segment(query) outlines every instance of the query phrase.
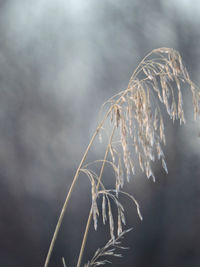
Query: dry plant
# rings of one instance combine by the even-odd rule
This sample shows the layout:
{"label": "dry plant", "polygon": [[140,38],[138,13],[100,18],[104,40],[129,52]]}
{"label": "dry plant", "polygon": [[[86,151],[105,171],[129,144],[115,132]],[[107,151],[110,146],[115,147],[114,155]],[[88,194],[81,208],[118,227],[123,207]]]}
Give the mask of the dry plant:
{"label": "dry plant", "polygon": [[[139,217],[142,221],[139,205],[135,198],[128,193],[123,191],[123,187],[125,180],[129,181],[130,177],[135,174],[135,166],[139,166],[148,178],[152,177],[155,182],[155,177],[152,168],[152,164],[156,159],[160,160],[165,172],[168,173],[165,157],[162,148],[166,142],[162,112],[164,110],[161,106],[165,107],[169,117],[173,120],[179,120],[180,124],[185,123],[182,96],[183,83],[190,87],[192,95],[195,120],[199,112],[200,92],[197,86],[192,82],[179,54],[176,50],[169,48],[160,48],[152,51],[143,59],[133,73],[131,77],[127,88],[114,96],[104,103],[101,110],[106,110],[105,115],[97,127],[79,165],[59,217],[44,266],[48,266],[54,245],[72,192],[80,173],[84,173],[89,178],[91,185],[91,193],[92,203],[87,223],[84,234],[77,265],[77,267],[80,267],[90,225],[93,218],[95,231],[97,228],[97,224],[100,213],[97,203],[98,197],[101,202],[101,216],[104,224],[108,221],[110,232],[110,239],[104,247],[96,251],[93,257],[84,267],[103,265],[109,262],[105,257],[108,256],[122,256],[114,251],[117,248],[125,249],[121,245],[121,239],[130,229],[124,229],[126,223],[125,218],[123,205],[119,201],[118,195],[122,194],[131,199],[135,203]],[[102,133],[106,128],[105,123],[110,120],[111,128],[107,141],[104,158],[94,162],[88,163],[86,159],[96,137],[102,138]],[[115,174],[115,184],[112,189],[106,189],[102,179],[106,163],[111,165]],[[111,199],[117,207],[118,218],[117,222],[114,222],[111,204]],[[99,173],[96,173],[92,167],[95,163],[101,165]],[[65,262],[63,258],[63,264],[65,267]]]}

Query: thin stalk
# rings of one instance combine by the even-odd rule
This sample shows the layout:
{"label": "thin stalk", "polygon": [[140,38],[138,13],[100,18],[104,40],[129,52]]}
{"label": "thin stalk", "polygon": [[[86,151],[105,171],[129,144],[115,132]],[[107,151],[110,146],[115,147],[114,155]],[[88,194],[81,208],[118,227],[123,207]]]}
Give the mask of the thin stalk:
{"label": "thin stalk", "polygon": [[147,58],[157,51],[159,51],[159,49],[155,49],[153,50],[146,55],[139,64],[134,71],[129,81],[128,87],[128,89],[130,85],[132,80],[135,79],[138,74],[141,70],[139,70],[143,63],[145,62],[146,58]]}
{"label": "thin stalk", "polygon": [[49,262],[50,260],[57,236],[60,229],[68,203],[68,202],[70,198],[74,187],[77,181],[80,171],[81,168],[93,143],[96,136],[112,110],[116,104],[117,104],[121,101],[122,97],[126,94],[126,90],[125,90],[121,97],[111,106],[101,122],[100,122],[95,131],[84,154],[77,170],[74,177],[70,188],[67,195],[60,214],[52,239],[50,245],[45,262],[44,267],[48,267]]}
{"label": "thin stalk", "polygon": [[64,203],[58,220],[50,245],[45,262],[44,267],[48,267],[49,262],[52,254],[52,250],[53,250],[58,233],[63,220],[66,209],[68,205],[68,202],[71,196],[73,190],[78,178],[80,171],[81,168],[93,143],[96,136],[110,113],[112,109],[112,105],[96,129],[83,156],[78,168],[76,172],[69,190]]}
{"label": "thin stalk", "polygon": [[[81,247],[77,264],[77,267],[80,267],[86,243],[89,231],[90,223],[91,225],[92,215],[92,207],[91,207],[88,218],[84,234],[82,242]],[[97,184],[97,191],[98,191],[101,181],[103,173],[105,166],[105,165],[109,150],[109,147],[111,143],[114,133],[116,127],[114,126],[110,137],[109,140],[105,153],[104,158],[100,172]]]}

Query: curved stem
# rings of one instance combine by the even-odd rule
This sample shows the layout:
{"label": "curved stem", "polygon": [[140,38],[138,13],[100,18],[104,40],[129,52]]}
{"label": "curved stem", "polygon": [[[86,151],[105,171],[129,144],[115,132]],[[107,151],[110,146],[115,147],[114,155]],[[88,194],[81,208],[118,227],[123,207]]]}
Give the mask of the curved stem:
{"label": "curved stem", "polygon": [[[126,94],[126,89],[124,92],[115,103],[111,106],[101,122],[100,122],[95,131],[85,152],[80,163],[72,182],[71,186],[67,195],[64,203],[54,232],[47,255],[45,262],[44,267],[48,267],[49,262],[52,254],[52,250],[53,250],[58,233],[63,220],[66,209],[74,187],[77,181],[80,171],[81,168],[92,145],[94,140],[102,126],[106,120],[112,110],[116,104],[117,104],[121,101],[122,97]],[[104,168],[105,162],[102,166],[104,170]],[[108,145],[107,150],[109,147]],[[100,177],[100,179],[99,182],[101,179]]]}
{"label": "curved stem", "polygon": [[[92,218],[92,207],[91,207],[88,218],[84,234],[82,242],[81,247],[77,264],[77,267],[80,267],[82,258],[84,251],[87,239]],[[109,147],[111,143],[114,133],[116,127],[114,126],[110,137],[109,140],[105,153],[104,158],[100,172],[97,184],[97,191],[98,191],[101,181],[103,173],[105,166],[105,165],[109,150]]]}
{"label": "curved stem", "polygon": [[84,162],[89,151],[94,140],[100,129],[110,113],[112,109],[112,105],[96,129],[84,154],[78,168],[76,172],[73,180],[67,195],[64,203],[58,220],[57,223],[50,245],[45,262],[44,267],[48,267],[49,262],[52,254],[52,250],[53,250],[58,233],[63,220],[66,209],[74,187],[77,181],[80,171],[81,168]]}
{"label": "curved stem", "polygon": [[128,87],[128,89],[130,85],[132,80],[134,80],[140,71],[141,70],[139,70],[143,63],[145,62],[146,58],[147,58],[153,54],[153,53],[157,53],[155,52],[161,50],[159,49],[155,49],[153,50],[146,55],[139,64],[134,71],[129,81]]}

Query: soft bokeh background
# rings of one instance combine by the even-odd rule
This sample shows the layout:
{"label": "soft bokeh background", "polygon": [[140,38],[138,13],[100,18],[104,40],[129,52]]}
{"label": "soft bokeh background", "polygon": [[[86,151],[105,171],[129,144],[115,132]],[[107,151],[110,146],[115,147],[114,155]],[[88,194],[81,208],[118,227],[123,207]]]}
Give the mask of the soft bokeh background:
{"label": "soft bokeh background", "polygon": [[[28,0],[0,0],[0,241],[0,267],[43,266],[44,261],[60,210],[78,164],[94,130],[100,106],[105,100],[126,87],[134,69],[142,58],[152,49],[164,46],[179,50],[193,80],[200,85],[200,4],[198,0],[152,0],[148,1],[130,0]],[[139,221],[134,206],[128,201],[123,202],[127,207],[128,226],[134,226],[133,230],[124,242],[131,249],[123,253],[124,259],[114,260],[114,266],[167,267],[200,267],[200,138],[200,124],[193,121],[190,94],[185,90],[184,97],[187,124],[181,128],[177,122],[172,128],[172,123],[166,118],[167,149],[165,149],[169,172],[167,177],[159,165],[155,169],[157,180],[156,184],[138,173],[128,187],[141,204],[144,221]],[[62,266],[61,257],[65,257],[67,266],[75,266],[84,227],[90,204],[90,193],[89,184],[86,178],[81,177],[73,195],[49,266]],[[90,258],[98,246],[102,246],[107,237],[108,231],[100,226],[97,234],[91,229],[84,261]],[[100,146],[96,146],[91,157],[97,157]],[[111,176],[108,169],[106,180]]]}

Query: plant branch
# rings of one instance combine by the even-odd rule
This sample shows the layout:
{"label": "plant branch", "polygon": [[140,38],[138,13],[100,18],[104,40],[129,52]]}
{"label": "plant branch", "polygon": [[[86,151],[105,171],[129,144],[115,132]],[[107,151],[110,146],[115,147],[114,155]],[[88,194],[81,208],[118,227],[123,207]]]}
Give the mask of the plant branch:
{"label": "plant branch", "polygon": [[103,119],[97,127],[84,154],[78,168],[76,172],[73,180],[67,195],[61,211],[52,239],[50,245],[47,256],[45,262],[44,267],[48,267],[49,262],[52,254],[52,250],[53,250],[58,233],[63,220],[66,209],[68,205],[68,202],[71,196],[73,190],[78,178],[80,171],[81,168],[93,143],[99,131],[107,118],[112,110],[112,105],[106,114]]}
{"label": "plant branch", "polygon": [[[84,251],[87,239],[92,218],[92,207],[91,207],[88,218],[83,238],[81,247],[77,264],[77,267],[80,267],[82,258]],[[109,142],[106,149],[105,153],[104,158],[100,172],[97,184],[97,191],[98,191],[101,181],[103,173],[105,166],[106,160],[108,155],[109,147],[111,143],[114,133],[116,127],[114,126],[110,137]]]}

